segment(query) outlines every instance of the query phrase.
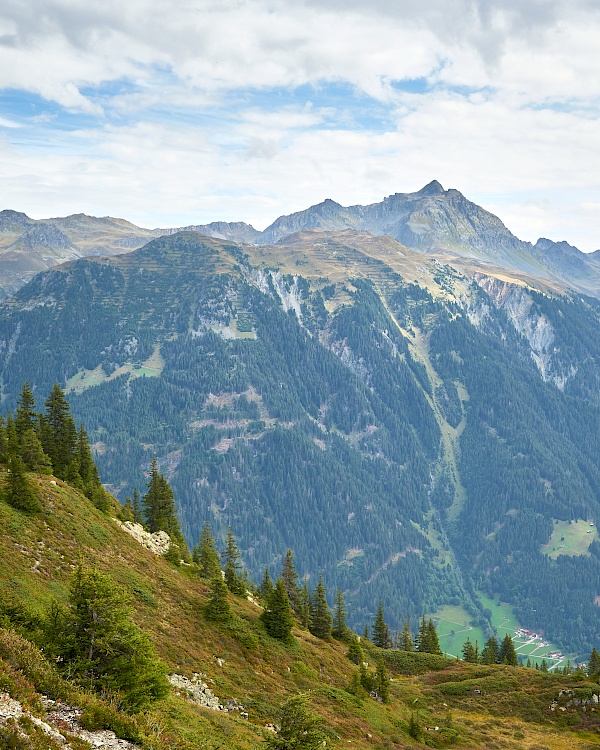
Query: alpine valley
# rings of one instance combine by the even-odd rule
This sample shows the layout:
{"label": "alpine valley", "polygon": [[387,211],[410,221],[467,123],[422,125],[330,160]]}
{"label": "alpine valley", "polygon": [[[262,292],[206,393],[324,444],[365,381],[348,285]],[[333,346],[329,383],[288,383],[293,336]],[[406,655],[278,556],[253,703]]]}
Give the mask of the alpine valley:
{"label": "alpine valley", "polygon": [[446,651],[461,653],[457,630],[481,641],[506,621],[541,635],[558,650],[580,661],[600,642],[600,544],[595,526],[600,519],[600,253],[585,254],[566,243],[540,239],[535,245],[516,239],[498,218],[435,181],[416,193],[394,195],[375,205],[343,207],[331,200],[277,220],[262,233],[243,223],[218,223],[175,230],[143,230],[122,220],[79,216],[36,222],[12,210],[0,213],[3,247],[0,268],[5,295],[16,292],[0,305],[0,373],[4,410],[13,409],[25,379],[41,401],[56,382],[66,390],[74,417],[87,427],[103,484],[122,501],[137,488],[143,494],[154,455],[174,490],[182,532],[193,547],[207,519],[220,539],[231,526],[250,576],[258,581],[267,567],[276,572],[287,549],[293,549],[299,574],[315,583],[320,572],[329,591],[343,590],[351,627],[359,630],[372,621],[380,598],[392,629],[427,614],[449,623]]}

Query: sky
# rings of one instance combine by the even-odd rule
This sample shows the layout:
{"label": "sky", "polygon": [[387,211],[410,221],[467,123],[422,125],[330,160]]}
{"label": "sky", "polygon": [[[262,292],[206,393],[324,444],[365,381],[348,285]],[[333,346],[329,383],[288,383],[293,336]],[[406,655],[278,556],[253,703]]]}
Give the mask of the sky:
{"label": "sky", "polygon": [[188,0],[101,0],[4,0],[0,5],[0,207],[23,211],[34,218],[82,213],[118,216],[145,227],[185,226],[218,220],[245,221],[262,230],[277,217],[331,198],[344,205],[375,203],[392,193],[417,191],[434,178],[498,215],[519,238],[534,241],[540,236],[567,241],[585,251],[600,249],[600,3],[596,0]]}

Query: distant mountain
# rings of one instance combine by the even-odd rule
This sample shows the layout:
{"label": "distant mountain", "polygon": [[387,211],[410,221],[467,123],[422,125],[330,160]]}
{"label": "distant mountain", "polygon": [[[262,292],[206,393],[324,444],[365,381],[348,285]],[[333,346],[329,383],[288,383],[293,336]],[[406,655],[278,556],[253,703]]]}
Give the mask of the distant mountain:
{"label": "distant mountain", "polygon": [[[215,222],[178,228],[143,229],[121,219],[92,217],[82,214],[45,220],[44,224],[54,226],[66,235],[74,256],[113,255],[131,251],[153,238],[172,235],[180,231],[195,231],[218,239],[247,244],[276,244],[298,232],[309,230],[331,231],[354,230],[376,236],[387,235],[407,247],[439,258],[446,262],[451,258],[527,274],[559,288],[568,289],[600,297],[600,251],[587,255],[565,242],[555,242],[541,238],[535,245],[517,239],[498,217],[469,200],[456,189],[445,190],[435,179],[416,193],[395,193],[378,203],[345,207],[330,199],[301,211],[280,217],[262,232],[243,222]],[[2,211],[0,215],[0,298],[13,292],[35,273],[72,257],[61,253],[46,257],[27,245],[11,247],[25,233],[32,232],[38,223],[23,214],[13,211]],[[20,253],[16,263],[14,255],[2,256],[2,250]]]}
{"label": "distant mountain", "polygon": [[562,296],[522,271],[491,274],[492,267],[463,257],[449,265],[388,238],[347,229],[335,232],[303,230],[274,245],[240,245],[189,231],[155,239],[139,250],[111,258],[81,258],[39,275],[0,307],[0,378],[5,409],[13,408],[25,377],[40,395],[58,381],[68,389],[74,413],[88,427],[103,481],[121,498],[145,486],[148,467],[154,455],[174,488],[183,530],[192,546],[207,518],[221,536],[230,524],[238,537],[244,561],[255,577],[278,570],[283,549],[293,548],[300,574],[315,580],[321,570],[330,591],[343,590],[351,623],[361,631],[382,598],[392,628],[450,604],[473,629],[469,637],[482,643],[496,617],[495,596],[512,606],[515,619],[572,653],[585,656],[600,639],[596,600],[600,575],[600,468],[596,443],[600,428],[600,300]]}

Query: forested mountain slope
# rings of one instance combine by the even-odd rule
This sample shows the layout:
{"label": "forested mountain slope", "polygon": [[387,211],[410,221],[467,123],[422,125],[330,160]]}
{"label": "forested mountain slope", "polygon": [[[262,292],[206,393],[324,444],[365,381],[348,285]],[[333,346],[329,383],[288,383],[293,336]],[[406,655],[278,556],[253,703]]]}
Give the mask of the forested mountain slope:
{"label": "forested mountain slope", "polygon": [[88,426],[102,478],[123,500],[136,486],[142,490],[153,454],[174,488],[184,532],[193,545],[206,518],[223,534],[230,524],[239,540],[245,562],[256,578],[291,546],[300,572],[314,579],[321,570],[330,591],[340,585],[349,604],[349,621],[358,629],[371,619],[381,596],[392,627],[449,603],[464,605],[483,628],[490,623],[478,593],[501,593],[523,623],[540,630],[567,649],[584,656],[600,638],[597,606],[600,550],[593,525],[574,555],[561,552],[560,542],[543,549],[560,525],[578,519],[594,525],[599,518],[600,474],[596,445],[599,426],[599,304],[593,299],[544,294],[529,288],[517,276],[508,281],[481,275],[476,280],[388,240],[347,233],[306,233],[277,246],[243,247],[188,232],[154,240],[140,250],[108,260],[80,260],[40,275],[0,308],[0,368],[5,406],[11,409],[24,377],[42,394],[58,381],[68,388],[74,414]]}

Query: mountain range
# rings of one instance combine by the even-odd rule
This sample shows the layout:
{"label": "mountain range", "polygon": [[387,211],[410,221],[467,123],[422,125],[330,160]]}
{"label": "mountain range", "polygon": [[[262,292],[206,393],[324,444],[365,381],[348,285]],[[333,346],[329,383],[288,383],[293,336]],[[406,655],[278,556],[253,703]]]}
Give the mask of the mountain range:
{"label": "mountain range", "polygon": [[466,269],[482,265],[516,271],[541,279],[558,288],[565,288],[600,297],[600,250],[586,255],[566,242],[555,242],[541,237],[534,245],[520,240],[509,231],[499,218],[465,198],[457,189],[446,190],[435,180],[415,193],[397,193],[376,204],[345,207],[329,199],[302,211],[278,218],[262,232],[243,222],[220,222],[169,229],[142,229],[122,219],[89,217],[83,214],[37,221],[19,212],[8,210],[0,212],[0,295],[6,298],[36,273],[59,263],[79,257],[121,254],[140,247],[154,237],[171,235],[181,231],[197,231],[212,237],[246,244],[269,245],[280,242],[299,231],[314,229],[325,231],[353,230],[378,236],[389,236],[408,248],[432,255]]}
{"label": "mountain range", "polygon": [[371,620],[381,597],[392,628],[429,612],[467,627],[448,627],[447,651],[459,652],[456,629],[483,643],[501,612],[574,658],[586,656],[598,640],[600,473],[596,445],[600,427],[600,303],[596,297],[565,293],[557,279],[457,255],[444,257],[408,248],[389,236],[346,230],[300,230],[274,244],[238,243],[189,230],[155,238],[139,249],[115,256],[78,259],[39,274],[0,307],[0,374],[4,407],[13,409],[24,378],[41,395],[58,382],[67,390],[74,414],[88,427],[102,480],[123,501],[136,487],[143,493],[153,455],[173,486],[184,535],[192,546],[207,519],[221,539],[230,525],[239,540],[243,560],[254,578],[278,567],[285,549],[294,549],[299,571],[313,582],[321,572],[330,591],[339,586],[347,599],[349,622],[360,631]]}

